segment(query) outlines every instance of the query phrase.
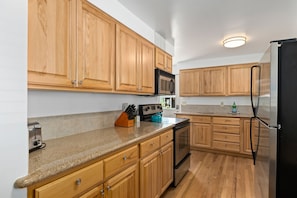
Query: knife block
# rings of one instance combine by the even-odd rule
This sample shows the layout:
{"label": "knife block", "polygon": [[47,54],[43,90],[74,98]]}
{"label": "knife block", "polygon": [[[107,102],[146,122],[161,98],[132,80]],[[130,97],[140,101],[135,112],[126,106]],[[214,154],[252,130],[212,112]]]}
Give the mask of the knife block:
{"label": "knife block", "polygon": [[128,127],[133,127],[134,125],[134,119],[130,120],[128,118],[128,114],[126,112],[122,112],[118,119],[116,120],[115,125],[115,126]]}

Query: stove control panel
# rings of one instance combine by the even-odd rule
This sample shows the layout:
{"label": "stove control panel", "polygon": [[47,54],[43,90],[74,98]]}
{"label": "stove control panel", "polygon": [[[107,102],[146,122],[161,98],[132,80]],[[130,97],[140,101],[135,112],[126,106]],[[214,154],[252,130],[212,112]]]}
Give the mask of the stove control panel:
{"label": "stove control panel", "polygon": [[163,112],[162,107],[162,105],[160,104],[146,104],[144,105],[139,105],[139,114],[142,121],[143,119],[144,121],[145,117],[149,117],[157,113]]}

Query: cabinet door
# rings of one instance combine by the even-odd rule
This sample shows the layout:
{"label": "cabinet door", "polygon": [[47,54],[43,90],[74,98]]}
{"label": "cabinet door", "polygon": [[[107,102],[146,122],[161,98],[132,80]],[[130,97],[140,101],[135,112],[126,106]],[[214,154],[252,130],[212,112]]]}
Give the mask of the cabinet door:
{"label": "cabinet door", "polygon": [[76,196],[79,194],[83,193],[85,191],[89,188],[103,181],[103,165],[102,161],[96,163],[85,168],[79,170],[69,175],[63,177],[45,185],[40,187],[35,190],[35,198],[48,198],[59,197],[68,198]]}
{"label": "cabinet door", "polygon": [[79,26],[82,27],[78,29],[78,72],[78,86],[82,88],[89,88],[103,90],[107,90],[112,91],[114,88],[114,79],[115,57],[115,21],[110,17],[106,15],[97,8],[93,7],[91,4],[86,1],[83,1],[82,8],[78,14]]}
{"label": "cabinet door", "polygon": [[74,51],[75,47],[72,43],[71,38],[72,32],[75,32],[75,14],[74,16],[76,5],[74,0],[53,0],[49,1],[29,0],[28,3],[28,85],[29,88],[36,88],[45,87],[49,88],[54,87],[72,87],[72,79],[75,79],[75,62],[72,62],[71,58],[75,57]]}
{"label": "cabinet door", "polygon": [[101,186],[98,186],[89,191],[78,198],[104,198],[104,196],[103,185],[99,185]]}
{"label": "cabinet door", "polygon": [[212,67],[214,68],[210,68],[202,69],[202,73],[201,78],[202,76],[202,82],[201,86],[202,90],[202,95],[226,95],[226,67]]}
{"label": "cabinet door", "polygon": [[137,79],[138,63],[139,59],[137,55],[138,55],[138,37],[135,33],[124,26],[116,23],[116,91],[130,91],[135,92],[138,88],[137,83]]}
{"label": "cabinet door", "polygon": [[172,182],[173,180],[173,144],[172,142],[168,144],[161,148],[161,161],[160,159],[161,165],[161,194],[165,191]]}
{"label": "cabinet door", "polygon": [[196,96],[200,95],[200,70],[198,69],[196,70],[181,70],[180,73],[180,96]]}
{"label": "cabinet door", "polygon": [[138,182],[139,182],[138,178],[138,174],[137,170],[138,166],[134,165],[115,176],[108,180],[108,181],[104,183],[105,189],[105,198],[137,198],[138,196]]}
{"label": "cabinet door", "polygon": [[160,196],[161,187],[160,180],[161,176],[160,175],[160,153],[161,152],[157,151],[147,157],[141,160],[140,163],[140,197],[143,198],[155,198]]}
{"label": "cabinet door", "polygon": [[172,56],[168,54],[166,54],[166,64],[165,71],[170,72],[168,73],[172,73]]}
{"label": "cabinet door", "polygon": [[192,136],[191,145],[194,146],[199,147],[210,148],[211,146],[212,139],[211,136],[211,126],[210,124],[192,123]]}
{"label": "cabinet door", "polygon": [[254,64],[242,64],[244,65],[229,66],[228,69],[228,95],[250,95],[251,74],[251,66]]}
{"label": "cabinet door", "polygon": [[143,39],[141,39],[140,46],[140,62],[138,75],[137,74],[138,80],[138,88],[140,92],[147,93],[154,93],[154,82],[155,84],[154,77],[154,45],[148,42]]}
{"label": "cabinet door", "polygon": [[165,70],[166,64],[166,55],[161,49],[157,48],[155,48],[155,66],[160,69]]}

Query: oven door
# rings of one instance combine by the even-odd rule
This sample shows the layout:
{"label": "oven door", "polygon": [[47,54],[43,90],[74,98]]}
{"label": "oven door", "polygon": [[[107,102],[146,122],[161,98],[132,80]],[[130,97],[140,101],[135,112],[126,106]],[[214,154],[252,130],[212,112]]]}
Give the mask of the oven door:
{"label": "oven door", "polygon": [[175,166],[177,166],[190,152],[190,127],[189,123],[184,124],[186,125],[179,126],[177,125],[174,130],[174,136],[175,146],[174,150],[175,160]]}

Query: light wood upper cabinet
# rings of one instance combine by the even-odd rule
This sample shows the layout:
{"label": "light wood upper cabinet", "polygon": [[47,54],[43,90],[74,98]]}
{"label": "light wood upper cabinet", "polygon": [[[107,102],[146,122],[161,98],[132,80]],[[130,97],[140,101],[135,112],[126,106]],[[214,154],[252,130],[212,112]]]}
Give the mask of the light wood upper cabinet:
{"label": "light wood upper cabinet", "polygon": [[108,16],[85,0],[59,0],[45,1],[29,0],[28,55],[28,78],[29,88],[41,88],[59,90],[73,90],[78,87],[86,90],[88,89],[104,91],[110,91],[114,90],[115,44],[115,20]]}
{"label": "light wood upper cabinet", "polygon": [[181,69],[179,78],[180,92],[180,96],[199,96],[200,94],[200,71],[202,71],[198,69],[194,69],[192,70],[182,70]]}
{"label": "light wood upper cabinet", "polygon": [[226,76],[227,72],[226,71],[226,67],[212,67],[210,68],[203,68],[201,71],[202,84],[201,85],[201,95],[226,95]]}
{"label": "light wood upper cabinet", "polygon": [[116,91],[135,92],[140,92],[149,93],[153,94],[154,90],[154,69],[153,65],[154,61],[153,50],[153,45],[146,41],[140,37],[134,32],[121,24],[117,24],[116,27]]}
{"label": "light wood upper cabinet", "polygon": [[75,28],[75,24],[73,21],[75,18],[75,12],[76,4],[74,0],[53,0],[49,1],[29,0],[28,3],[28,80],[29,88],[43,86],[48,87],[52,86],[59,87],[73,87],[72,82],[75,78],[75,64],[74,60],[75,44],[73,45],[72,38],[73,31]]}
{"label": "light wood upper cabinet", "polygon": [[154,64],[154,45],[147,41],[141,38],[140,43],[140,63],[139,67],[140,67],[138,75],[142,75],[138,77],[139,81],[139,86],[140,92],[145,93],[153,93],[155,89],[155,85]]}
{"label": "light wood upper cabinet", "polygon": [[157,46],[155,49],[155,65],[156,67],[161,69],[170,73],[172,73],[172,56],[167,53],[159,48]]}
{"label": "light wood upper cabinet", "polygon": [[255,64],[252,63],[251,64],[247,64],[237,65],[227,67],[228,69],[228,90],[228,95],[250,95],[251,75],[251,66]]}
{"label": "light wood upper cabinet", "polygon": [[86,1],[82,1],[82,6],[79,0],[79,5],[78,7],[83,9],[78,9],[78,23],[80,28],[78,28],[78,86],[82,88],[90,88],[94,89],[107,90],[111,91],[114,90],[114,80],[115,58],[115,20],[108,16],[98,9]]}

